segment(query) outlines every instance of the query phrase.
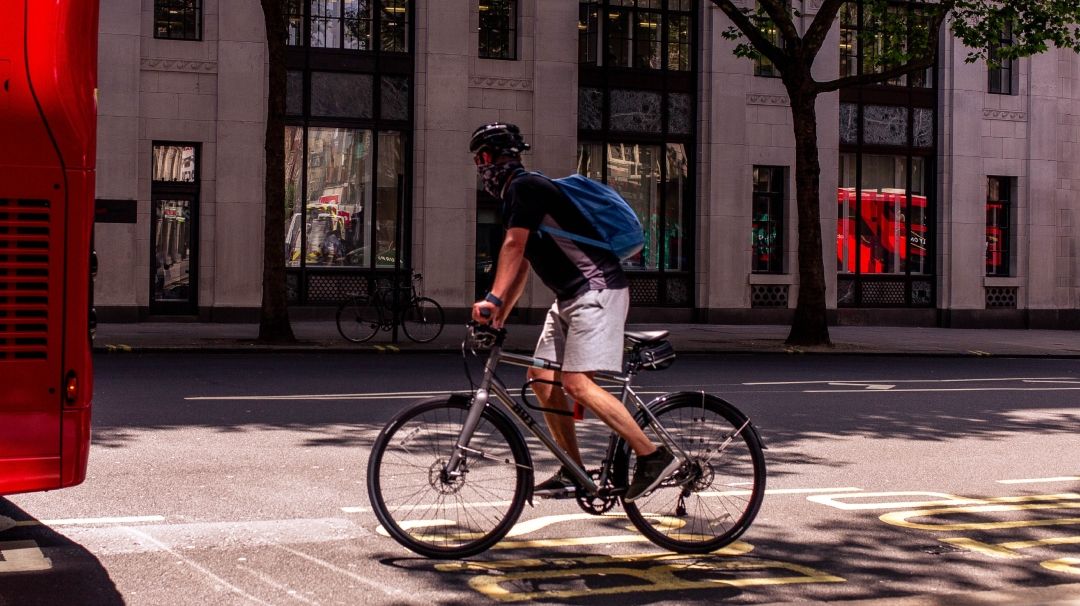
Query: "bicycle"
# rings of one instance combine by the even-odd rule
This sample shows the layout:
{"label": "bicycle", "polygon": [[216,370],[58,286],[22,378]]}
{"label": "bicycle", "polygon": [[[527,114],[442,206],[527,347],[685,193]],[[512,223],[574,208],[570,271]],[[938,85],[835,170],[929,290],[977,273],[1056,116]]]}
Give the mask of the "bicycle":
{"label": "bicycle", "polygon": [[[482,378],[469,393],[425,400],[397,414],[383,430],[373,444],[368,467],[368,493],[376,517],[390,536],[411,551],[431,558],[463,558],[483,552],[501,540],[515,524],[527,501],[531,506],[535,475],[530,452],[512,417],[518,419],[571,473],[579,487],[575,499],[585,512],[601,516],[623,499],[635,457],[622,438],[612,432],[600,470],[589,473],[573,462],[525,409],[568,415],[574,413],[531,404],[525,397],[533,379],[521,387],[522,404],[514,400],[494,371],[500,363],[559,371],[558,363],[502,351],[506,330],[470,324],[462,353],[488,351]],[[633,389],[632,380],[641,369],[660,370],[671,364],[675,354],[665,331],[624,333],[632,347],[622,374],[597,372],[595,378],[621,386],[621,402],[634,405],[636,420],[683,461],[683,465],[653,491],[622,507],[633,524],[646,538],[665,549],[685,553],[707,553],[731,544],[750,526],[763,500],[766,476],[762,441],[751,421],[733,405],[705,392],[671,392],[645,404]]]}
{"label": "bicycle", "polygon": [[371,296],[353,294],[339,304],[336,313],[337,328],[342,337],[353,343],[367,342],[380,330],[392,330],[395,325],[401,325],[406,336],[417,343],[427,343],[438,337],[444,326],[444,314],[440,305],[431,298],[419,296],[417,285],[422,279],[422,275],[416,272],[410,282],[402,282],[394,290],[387,281],[381,281]]}

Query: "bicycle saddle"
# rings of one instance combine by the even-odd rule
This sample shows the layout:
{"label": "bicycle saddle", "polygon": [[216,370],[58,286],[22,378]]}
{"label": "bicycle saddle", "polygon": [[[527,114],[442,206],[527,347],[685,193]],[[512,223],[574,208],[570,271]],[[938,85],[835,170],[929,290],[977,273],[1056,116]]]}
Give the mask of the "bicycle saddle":
{"label": "bicycle saddle", "polygon": [[663,340],[668,337],[670,331],[663,330],[661,331],[624,331],[624,337],[631,342],[635,344],[648,344]]}

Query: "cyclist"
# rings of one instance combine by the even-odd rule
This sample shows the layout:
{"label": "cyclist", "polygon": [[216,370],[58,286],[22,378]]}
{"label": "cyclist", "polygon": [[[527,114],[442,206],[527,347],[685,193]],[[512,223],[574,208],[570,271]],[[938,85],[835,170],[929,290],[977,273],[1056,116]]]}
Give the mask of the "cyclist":
{"label": "cyclist", "polygon": [[[501,327],[522,293],[531,265],[545,285],[553,290],[557,299],[549,309],[534,356],[559,362],[563,371],[529,369],[529,379],[539,380],[531,385],[543,406],[569,411],[567,396],[587,408],[623,438],[637,454],[637,465],[623,500],[630,502],[653,489],[682,464],[664,446],[653,445],[621,402],[591,380],[593,371],[621,371],[625,320],[629,304],[628,283],[618,258],[611,252],[538,231],[542,223],[599,240],[599,233],[551,180],[524,170],[520,154],[529,148],[516,125],[495,122],[476,128],[469,143],[484,190],[502,202],[502,219],[507,232],[499,254],[493,287],[484,299],[473,304],[472,320]],[[554,439],[576,463],[583,467],[573,422],[568,415],[544,414]],[[536,496],[572,496],[577,489],[568,470],[563,469],[534,488]],[[559,380],[562,389],[551,384]]]}

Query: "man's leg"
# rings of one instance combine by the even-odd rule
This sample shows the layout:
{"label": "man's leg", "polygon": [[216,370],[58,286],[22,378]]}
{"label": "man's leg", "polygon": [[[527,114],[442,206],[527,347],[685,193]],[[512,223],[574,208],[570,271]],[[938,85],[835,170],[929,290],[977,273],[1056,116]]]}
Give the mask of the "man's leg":
{"label": "man's leg", "polygon": [[588,373],[563,371],[562,376],[563,390],[572,398],[587,408],[622,437],[639,456],[645,456],[656,452],[657,448],[637,424],[625,406],[616,398],[593,382]]}
{"label": "man's leg", "polygon": [[[564,451],[580,466],[584,467],[578,446],[574,421],[571,416],[548,413],[543,413],[553,438]],[[530,385],[543,407],[571,411],[570,403],[566,400],[563,389],[549,383],[537,382]],[[529,379],[553,382],[559,380],[559,374],[549,370],[530,368],[527,373]]]}

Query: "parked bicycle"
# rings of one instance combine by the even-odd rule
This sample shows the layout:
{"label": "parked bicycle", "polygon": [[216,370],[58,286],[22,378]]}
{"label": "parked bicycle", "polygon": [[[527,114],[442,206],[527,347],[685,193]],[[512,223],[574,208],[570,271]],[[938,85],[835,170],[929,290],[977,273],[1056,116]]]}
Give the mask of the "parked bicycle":
{"label": "parked bicycle", "polygon": [[[374,443],[368,466],[368,492],[375,514],[388,534],[411,551],[432,558],[459,558],[475,555],[493,546],[511,530],[527,502],[532,503],[534,465],[527,444],[508,412],[519,420],[571,473],[579,486],[576,501],[584,511],[600,516],[622,501],[636,456],[619,435],[612,433],[599,471],[589,472],[574,463],[538,425],[526,408],[569,416],[571,412],[540,407],[525,397],[532,380],[521,387],[522,404],[514,400],[495,372],[500,363],[559,371],[558,363],[501,351],[506,331],[471,324],[462,353],[488,351],[483,376],[471,393],[427,400],[399,413],[382,431]],[[706,392],[668,393],[645,405],[630,383],[641,369],[663,369],[672,363],[675,354],[665,331],[624,333],[632,347],[623,373],[596,373],[595,378],[621,386],[623,404],[634,406],[638,425],[651,432],[683,462],[680,468],[653,491],[622,507],[635,527],[652,542],[664,548],[683,553],[707,553],[729,545],[750,526],[763,500],[766,477],[762,440],[748,418],[734,406]]]}
{"label": "parked bicycle", "polygon": [[440,305],[433,299],[419,295],[418,286],[423,276],[416,272],[410,281],[402,281],[395,290],[389,281],[380,281],[374,292],[369,295],[353,294],[338,305],[336,316],[337,328],[342,337],[351,342],[358,343],[369,341],[379,330],[392,330],[395,325],[400,325],[408,338],[419,343],[426,343],[435,339],[441,332],[444,326],[444,314]]}

